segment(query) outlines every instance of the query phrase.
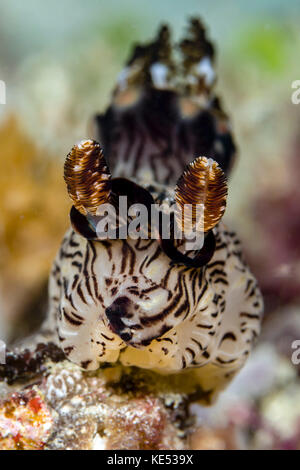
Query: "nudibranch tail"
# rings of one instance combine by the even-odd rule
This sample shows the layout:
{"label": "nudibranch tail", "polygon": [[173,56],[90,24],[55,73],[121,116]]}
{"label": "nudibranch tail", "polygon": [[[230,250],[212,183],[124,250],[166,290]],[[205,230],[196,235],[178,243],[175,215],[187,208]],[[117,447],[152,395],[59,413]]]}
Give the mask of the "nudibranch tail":
{"label": "nudibranch tail", "polygon": [[[172,48],[170,31],[167,25],[163,25],[159,30],[154,40],[144,45],[137,45],[134,50],[126,65],[126,69],[127,73],[126,80],[123,85],[130,86],[145,86],[143,85],[153,86],[159,88],[166,88],[172,75],[172,72],[175,72],[175,65],[172,56]],[[119,86],[122,89],[122,79]],[[122,78],[125,78],[124,73]]]}
{"label": "nudibranch tail", "polygon": [[155,38],[149,43],[142,45],[137,45],[126,64],[126,67],[120,77],[119,85],[116,90],[116,94],[129,87],[136,86],[144,87],[149,86],[158,89],[167,89],[189,94],[197,92],[201,94],[204,90],[209,91],[215,83],[215,73],[213,68],[214,52],[214,48],[211,42],[207,38],[205,29],[201,21],[196,18],[191,18],[186,37],[180,41],[178,45],[181,55],[180,61],[176,63],[173,53],[170,30],[165,24],[161,26]]}
{"label": "nudibranch tail", "polygon": [[[182,55],[182,65],[184,77],[188,78],[191,74],[194,75],[194,80],[190,84],[202,81],[203,83],[208,89],[212,87],[215,82],[215,73],[213,68],[214,56],[214,48],[211,42],[207,38],[204,26],[198,18],[191,18],[186,37],[178,44]],[[187,86],[189,81],[188,79],[186,84]]]}
{"label": "nudibranch tail", "polygon": [[191,17],[188,28],[188,33],[187,37],[180,42],[179,47],[184,57],[184,61],[183,64],[186,71],[190,70],[191,66],[198,62],[205,57],[210,57],[208,58],[214,59],[214,48],[211,42],[207,39],[206,34],[205,28],[202,22],[199,18],[195,18]]}
{"label": "nudibranch tail", "polygon": [[[197,206],[202,208],[203,214],[202,225],[204,233],[214,228],[223,216],[226,208],[227,188],[226,176],[215,160],[204,157],[199,157],[192,161],[187,167],[183,174],[179,179],[175,191],[175,199],[177,207],[175,214],[176,220],[178,224],[183,224],[182,229],[192,229],[196,223],[197,211]],[[192,211],[186,211],[187,204],[191,206]]]}
{"label": "nudibranch tail", "polygon": [[105,112],[95,117],[94,137],[101,142],[112,171],[115,176],[129,178],[133,176],[144,182],[155,181],[159,183],[174,185],[185,167],[195,155],[207,155],[216,160],[227,175],[235,158],[236,149],[228,116],[223,110],[215,91],[216,75],[214,65],[214,48],[207,36],[200,20],[191,18],[188,30],[179,44],[173,41],[168,27],[163,26],[153,40],[145,44],[137,45],[119,76],[113,95],[112,102]]}
{"label": "nudibranch tail", "polygon": [[74,146],[66,159],[64,167],[64,177],[67,187],[69,195],[72,200],[75,207],[81,214],[85,215],[89,214],[96,215],[97,208],[102,204],[109,202],[111,193],[111,176],[100,145],[95,140],[84,140]]}

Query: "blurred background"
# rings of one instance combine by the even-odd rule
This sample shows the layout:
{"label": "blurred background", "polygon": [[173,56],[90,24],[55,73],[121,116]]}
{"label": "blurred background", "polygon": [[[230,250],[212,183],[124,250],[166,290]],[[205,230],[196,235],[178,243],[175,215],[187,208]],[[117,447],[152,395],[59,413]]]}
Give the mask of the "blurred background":
{"label": "blurred background", "polygon": [[193,406],[199,428],[192,437],[193,448],[300,448],[300,389],[299,366],[292,363],[292,342],[300,337],[300,106],[292,103],[292,82],[300,78],[299,58],[300,42],[300,6],[297,0],[210,1],[206,0],[171,1],[103,0],[55,0],[51,2],[0,0],[0,79],[6,82],[6,104],[0,107],[0,339],[8,341],[30,332],[38,323],[46,307],[46,288],[49,269],[68,223],[69,203],[62,178],[64,158],[76,141],[90,136],[89,123],[93,115],[107,107],[116,77],[134,42],[149,40],[162,22],[171,24],[175,38],[182,35],[188,16],[201,15],[217,48],[218,93],[232,121],[239,156],[231,178],[226,220],[239,234],[242,239],[247,260],[258,279],[264,295],[266,307],[262,336],[248,364],[215,406],[209,409]]}

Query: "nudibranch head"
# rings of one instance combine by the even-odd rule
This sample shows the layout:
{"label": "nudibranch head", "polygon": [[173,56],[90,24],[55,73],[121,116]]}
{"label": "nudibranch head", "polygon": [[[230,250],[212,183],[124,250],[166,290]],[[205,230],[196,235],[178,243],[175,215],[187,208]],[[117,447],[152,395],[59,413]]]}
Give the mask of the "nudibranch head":
{"label": "nudibranch head", "polygon": [[[81,142],[77,158],[78,146],[73,149],[74,158],[67,157],[67,168],[66,179],[68,190],[77,212],[82,217],[79,233],[71,229],[65,239],[57,262],[60,266],[59,283],[61,287],[57,325],[60,344],[69,359],[88,369],[95,369],[102,363],[119,361],[125,365],[132,365],[155,370],[162,373],[177,373],[183,370],[196,370],[202,387],[212,386],[216,390],[238,371],[250,352],[252,343],[258,333],[262,302],[254,279],[242,260],[235,235],[227,230],[220,221],[225,208],[227,190],[225,174],[213,160],[203,157],[197,158],[184,171],[175,189],[159,185],[141,186],[122,178],[106,178],[109,173],[99,145],[93,141]],[[186,252],[183,245],[171,239],[166,241],[161,238],[133,238],[129,235],[124,239],[98,239],[90,218],[97,212],[95,202],[109,200],[116,204],[116,195],[128,193],[130,200],[150,203],[157,200],[164,201],[170,207],[173,200],[175,204],[173,223],[178,223],[176,217],[176,206],[201,202],[204,206],[204,246],[198,250]],[[70,175],[76,174],[76,165],[80,167],[80,175],[74,185],[70,184]],[[89,200],[90,182],[98,179],[100,184],[93,184],[92,196]],[[103,194],[103,181],[106,186]],[[208,246],[211,251],[207,257]]]}

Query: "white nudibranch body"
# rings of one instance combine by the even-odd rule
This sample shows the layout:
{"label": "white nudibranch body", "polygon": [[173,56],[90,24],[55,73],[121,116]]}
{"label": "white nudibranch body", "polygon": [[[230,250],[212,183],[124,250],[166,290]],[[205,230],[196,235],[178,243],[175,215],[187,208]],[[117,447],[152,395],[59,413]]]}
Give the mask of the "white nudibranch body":
{"label": "white nudibranch body", "polygon": [[[168,28],[163,26],[154,42],[136,48],[121,76],[110,106],[106,112],[96,118],[100,144],[92,140],[82,141],[72,149],[66,160],[64,176],[73,205],[70,214],[72,228],[67,232],[53,265],[49,286],[50,306],[46,327],[55,331],[57,342],[69,360],[88,370],[94,370],[108,362],[149,369],[161,374],[179,374],[192,376],[204,393],[213,397],[229,382],[244,364],[260,331],[263,303],[257,283],[243,259],[238,238],[221,220],[225,211],[227,191],[226,175],[231,167],[235,149],[228,120],[212,90],[215,74],[212,67],[213,49],[199,20],[192,18],[189,34],[181,43],[182,63],[176,68],[172,59]],[[98,210],[102,204],[111,204],[114,209],[117,199],[126,196],[129,204],[143,203],[149,209],[152,203],[166,205],[165,214],[171,217],[168,228],[173,228],[169,237],[164,239],[161,227],[157,228],[158,237],[103,239],[95,232]],[[188,235],[196,228],[203,239],[203,247],[187,248]],[[183,228],[184,238],[178,242],[174,234],[175,227]],[[129,221],[121,217],[115,222],[120,231]],[[196,216],[196,207],[202,207],[201,225]],[[190,209],[185,220],[180,217],[187,205]],[[197,86],[191,86],[190,78]]]}
{"label": "white nudibranch body", "polygon": [[214,230],[217,243],[215,253],[206,267],[188,269],[184,266],[170,264],[170,260],[160,248],[156,240],[116,240],[109,242],[87,241],[72,230],[66,236],[54,265],[50,286],[52,298],[52,314],[56,316],[60,345],[70,360],[89,370],[97,369],[104,363],[118,361],[124,365],[151,369],[164,374],[172,374],[187,371],[195,372],[199,385],[205,390],[213,390],[212,395],[221,390],[244,364],[259,333],[263,305],[257,283],[242,259],[239,243],[234,233],[229,232],[221,222]]}

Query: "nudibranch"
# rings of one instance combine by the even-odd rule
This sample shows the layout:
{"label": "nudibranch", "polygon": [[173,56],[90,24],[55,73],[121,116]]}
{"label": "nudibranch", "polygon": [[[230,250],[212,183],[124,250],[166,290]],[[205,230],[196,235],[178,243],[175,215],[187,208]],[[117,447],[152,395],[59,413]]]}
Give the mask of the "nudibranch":
{"label": "nudibranch", "polygon": [[[47,326],[55,325],[58,343],[69,360],[88,370],[94,370],[107,362],[149,369],[162,374],[194,374],[202,390],[214,397],[243,366],[259,333],[263,307],[262,298],[256,281],[243,259],[239,239],[222,222],[226,204],[228,174],[235,156],[235,148],[229,121],[214,93],[214,50],[200,21],[192,18],[186,39],[180,41],[177,63],[173,58],[169,29],[164,25],[154,41],[144,46],[137,46],[120,76],[109,107],[105,113],[95,118],[95,140],[87,139],[74,146],[66,160],[64,175],[68,191],[73,204],[70,215],[72,228],[67,232],[53,266],[50,279],[50,305]],[[104,204],[116,205],[119,196],[127,196],[130,204],[142,203],[148,207],[157,203],[170,208],[170,224],[173,229],[181,223],[176,211],[187,204],[192,208],[186,223],[195,226],[194,207],[199,203],[204,209],[202,224],[203,245],[197,249],[188,250],[171,236],[165,240],[159,232],[157,237],[101,239],[96,229],[98,209]],[[128,224],[128,220],[117,217],[117,229]]]}

